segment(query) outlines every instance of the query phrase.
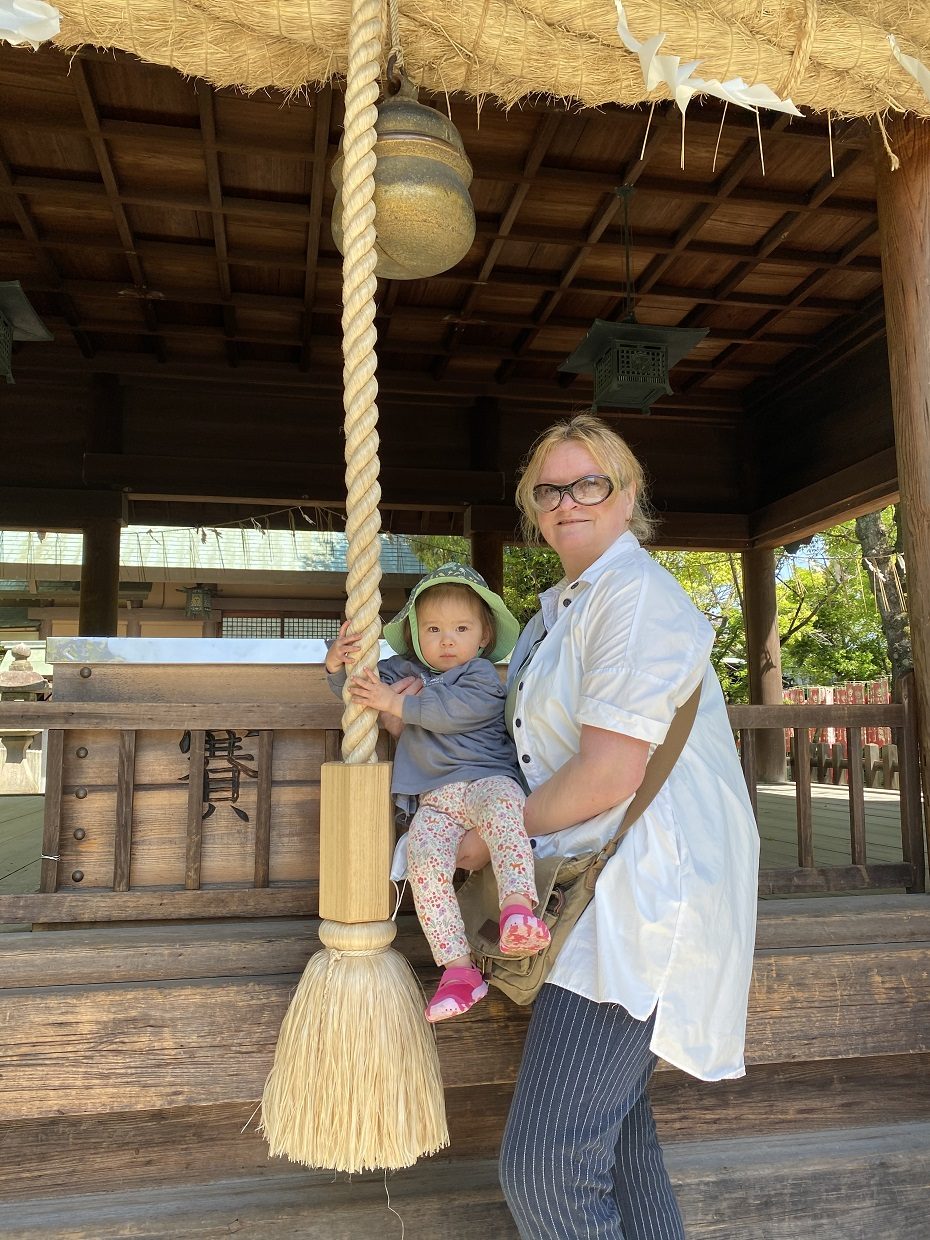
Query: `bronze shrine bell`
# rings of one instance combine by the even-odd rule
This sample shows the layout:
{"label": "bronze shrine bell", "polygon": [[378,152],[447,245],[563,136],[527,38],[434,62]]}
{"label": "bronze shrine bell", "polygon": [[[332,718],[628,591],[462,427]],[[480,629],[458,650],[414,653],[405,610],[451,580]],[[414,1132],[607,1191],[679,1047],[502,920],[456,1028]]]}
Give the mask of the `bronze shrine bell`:
{"label": "bronze shrine bell", "polygon": [[[396,93],[379,103],[375,147],[377,161],[374,191],[377,265],[374,272],[379,278],[410,280],[437,275],[456,265],[467,253],[475,237],[475,213],[468,191],[473,172],[458,131],[449,119],[436,110],[418,102],[416,89],[403,75]],[[343,250],[342,210],[343,140],[330,176],[337,192],[331,224],[334,241],[342,254]]]}

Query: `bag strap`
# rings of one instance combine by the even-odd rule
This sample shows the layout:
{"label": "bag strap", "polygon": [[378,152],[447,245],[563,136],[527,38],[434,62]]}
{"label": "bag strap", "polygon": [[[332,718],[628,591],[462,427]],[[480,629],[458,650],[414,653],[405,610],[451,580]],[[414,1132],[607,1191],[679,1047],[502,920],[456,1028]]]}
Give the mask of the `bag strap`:
{"label": "bag strap", "polygon": [[647,764],[641,785],[627,808],[616,834],[604,846],[585,875],[585,887],[592,891],[601,872],[616,851],[623,837],[645,812],[663,786],[683,750],[691,731],[698,710],[703,684],[703,678],[683,705],[677,709],[671,722],[664,742],[657,746]]}

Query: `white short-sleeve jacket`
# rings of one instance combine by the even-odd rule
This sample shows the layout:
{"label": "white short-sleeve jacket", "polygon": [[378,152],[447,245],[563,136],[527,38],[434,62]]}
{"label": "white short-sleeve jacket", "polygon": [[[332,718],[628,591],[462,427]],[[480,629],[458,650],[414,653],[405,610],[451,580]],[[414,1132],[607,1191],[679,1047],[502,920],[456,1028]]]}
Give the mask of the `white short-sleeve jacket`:
{"label": "white short-sleeve jacket", "polygon": [[[665,785],[604,870],[591,903],[560,954],[548,981],[596,1001],[619,1003],[639,1020],[657,1012],[651,1048],[662,1059],[706,1081],[742,1076],[747,1004],[755,935],[759,839],[719,684],[709,661],[714,631],[678,584],[627,531],[578,579],[566,579],[541,596],[542,609],[523,633],[511,661],[513,732],[521,768],[530,788],[538,787],[579,750],[581,726],[588,724],[660,744],[676,709],[703,680],[699,710],[689,739]],[[577,854],[607,842],[618,826],[628,801],[592,819],[534,841],[538,854]],[[519,671],[528,649],[545,632],[527,669]]]}

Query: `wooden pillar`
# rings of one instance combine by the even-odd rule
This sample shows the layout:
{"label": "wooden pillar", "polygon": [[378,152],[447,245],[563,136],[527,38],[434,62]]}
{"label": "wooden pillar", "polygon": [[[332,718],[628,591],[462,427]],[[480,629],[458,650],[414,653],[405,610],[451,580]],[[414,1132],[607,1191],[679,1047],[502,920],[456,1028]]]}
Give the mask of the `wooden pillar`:
{"label": "wooden pillar", "polygon": [[91,522],[84,526],[83,553],[80,589],[79,636],[115,636],[118,631],[118,607],[120,536],[122,522],[115,518],[105,518]]}
{"label": "wooden pillar", "polygon": [[[475,402],[469,421],[470,441],[470,466],[476,470],[496,470],[500,468],[500,414],[499,403],[495,398],[479,397]],[[504,535],[497,531],[474,531],[469,534],[472,551],[472,565],[485,579],[490,589],[499,594],[503,592],[503,575]]]}
{"label": "wooden pillar", "polygon": [[[743,603],[749,673],[750,703],[765,705],[780,705],[783,701],[783,690],[777,609],[774,552],[770,549],[755,549],[742,553]],[[756,769],[759,783],[786,783],[785,739],[783,731],[773,729],[756,732]]]}
{"label": "wooden pillar", "polygon": [[472,565],[484,578],[489,588],[498,594],[503,593],[504,547],[504,535],[498,532],[475,532],[470,535],[472,550]]}
{"label": "wooden pillar", "polygon": [[901,163],[897,171],[891,171],[888,156],[877,141],[875,147],[877,198],[891,392],[899,486],[904,516],[904,533],[912,649],[926,791],[930,759],[930,122],[909,115],[887,118],[888,138]]}

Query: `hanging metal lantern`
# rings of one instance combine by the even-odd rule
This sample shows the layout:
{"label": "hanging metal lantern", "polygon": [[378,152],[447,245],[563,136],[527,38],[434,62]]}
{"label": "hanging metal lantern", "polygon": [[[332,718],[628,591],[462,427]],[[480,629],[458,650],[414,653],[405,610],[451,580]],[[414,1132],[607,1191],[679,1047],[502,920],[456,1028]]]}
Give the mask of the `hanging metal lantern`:
{"label": "hanging metal lantern", "polygon": [[635,316],[631,253],[632,240],[629,216],[629,204],[633,189],[625,184],[615,191],[623,201],[623,239],[626,268],[626,310],[624,318],[618,322],[595,319],[580,344],[559,368],[561,372],[593,375],[593,406],[595,410],[603,406],[647,410],[660,396],[673,394],[669,379],[670,369],[705,338],[709,328],[659,327],[638,323]]}
{"label": "hanging metal lantern", "polygon": [[[475,233],[475,213],[468,191],[473,172],[458,131],[445,115],[417,101],[417,91],[402,75],[396,92],[378,106],[375,185],[377,277],[399,280],[421,279],[442,273],[457,264],[470,249]],[[330,176],[337,191],[331,224],[334,242],[343,253],[342,209],[342,142]]]}

